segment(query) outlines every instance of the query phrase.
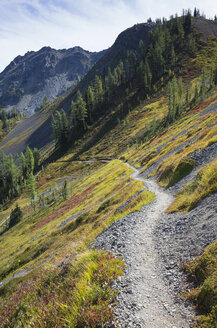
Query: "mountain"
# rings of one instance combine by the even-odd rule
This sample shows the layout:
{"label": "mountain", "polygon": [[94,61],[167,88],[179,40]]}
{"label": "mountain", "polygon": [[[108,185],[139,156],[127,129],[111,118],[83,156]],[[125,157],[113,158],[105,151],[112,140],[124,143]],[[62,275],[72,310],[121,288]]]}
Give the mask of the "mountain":
{"label": "mountain", "polygon": [[68,49],[56,50],[49,47],[44,47],[37,52],[32,51],[28,52],[23,56],[17,56],[4,70],[0,75],[0,105],[9,109],[15,106],[19,112],[23,112],[28,116],[34,113],[39,107],[42,102],[44,97],[47,97],[49,101],[51,101],[68,90],[84,76],[96,61],[98,61],[105,53],[105,51],[98,52],[90,52],[78,47]]}
{"label": "mountain", "polygon": [[127,57],[127,52],[133,51],[138,56],[139,50],[139,43],[141,39],[144,44],[144,50],[146,50],[148,46],[149,42],[149,32],[153,31],[156,25],[153,21],[148,23],[144,23],[136,24],[120,33],[114,43],[101,58],[97,61],[90,71],[84,77],[77,87],[75,88],[74,93],[78,90],[84,90],[87,86],[94,78],[97,73],[102,76],[106,76],[109,66],[112,70],[119,64],[120,60],[125,61]]}
{"label": "mountain", "polygon": [[[77,86],[64,95],[63,99],[59,98],[58,104],[54,103],[53,108],[58,109],[62,108],[69,112],[71,107],[71,102],[76,96],[78,90],[84,92],[88,85],[93,82],[96,74],[106,75],[109,67],[112,69],[119,64],[120,60],[126,61],[128,51],[132,51],[138,54],[139,50],[139,42],[141,39],[144,43],[145,50],[147,49],[149,40],[149,32],[153,30],[155,26],[155,23],[143,23],[141,24],[137,24],[120,33],[113,45],[106,51],[94,55],[94,58],[99,57],[97,62],[93,66],[78,84]],[[23,151],[28,144],[32,148],[36,147],[41,148],[48,144],[48,143],[52,141],[51,114],[53,113],[53,109],[50,113],[45,114],[38,112],[32,116],[23,121],[8,135],[0,146],[7,153],[11,152],[16,153]],[[39,105],[46,93],[42,91],[37,105]],[[7,69],[11,72],[14,68],[14,64],[11,63],[12,67],[10,70],[10,65],[3,73],[7,75]],[[24,139],[22,135],[23,131],[28,131],[25,135]],[[44,55],[39,56],[43,62],[44,60]],[[51,79],[49,83],[53,85],[53,79]],[[16,140],[16,144],[12,143],[11,140]],[[24,96],[24,100],[29,98],[28,96]],[[34,74],[30,78],[35,79]],[[33,99],[36,99],[37,95],[36,93]],[[76,55],[80,58],[80,53]],[[35,83],[34,84],[33,89],[36,88]],[[53,51],[49,48],[48,52]],[[20,105],[22,102],[22,98],[19,103]],[[46,47],[42,52],[46,51]],[[33,57],[37,53],[33,53]],[[53,67],[50,71],[53,72]],[[47,85],[46,79],[44,82]],[[32,56],[27,54],[26,56]],[[42,73],[36,73],[36,75]]]}

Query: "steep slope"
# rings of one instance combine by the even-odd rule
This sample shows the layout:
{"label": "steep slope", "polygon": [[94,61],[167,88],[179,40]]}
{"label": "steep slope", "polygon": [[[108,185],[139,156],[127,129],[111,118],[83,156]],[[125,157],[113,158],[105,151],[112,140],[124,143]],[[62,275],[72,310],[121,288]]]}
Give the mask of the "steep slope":
{"label": "steep slope", "polygon": [[141,39],[144,44],[144,52],[147,48],[149,43],[149,32],[155,29],[156,23],[143,23],[141,24],[137,24],[132,27],[127,29],[121,33],[119,35],[115,41],[112,47],[108,49],[106,53],[93,67],[79,84],[75,90],[75,91],[79,90],[84,91],[87,86],[94,80],[96,73],[102,76],[106,75],[109,67],[112,69],[116,67],[119,64],[120,60],[125,61],[127,57],[127,53],[132,50],[138,57],[139,49],[139,43]]}
{"label": "steep slope", "polygon": [[[149,23],[147,24],[138,24],[126,30],[119,35],[113,46],[104,53],[96,54],[94,55],[95,60],[102,56],[88,73],[80,82],[77,87],[67,94],[63,99],[59,98],[59,102],[58,106],[54,103],[55,110],[63,108],[69,113],[71,106],[71,102],[75,97],[78,90],[84,91],[90,82],[93,82],[96,74],[100,74],[104,75],[107,74],[108,67],[114,68],[118,64],[120,60],[126,60],[127,52],[131,50],[138,53],[139,49],[139,41],[143,39],[146,49],[148,45],[149,33],[154,27],[155,23]],[[45,123],[43,117],[40,119],[40,113],[35,114],[35,116],[26,122],[21,122],[20,126],[17,126],[13,132],[8,135],[0,146],[6,153],[16,153],[25,149],[28,144],[32,147],[36,147],[40,148],[45,146],[52,140],[51,115],[53,111],[51,109],[50,115]],[[38,126],[31,130],[31,125],[34,120],[37,120]],[[29,133],[23,138],[23,130],[29,130]],[[18,139],[14,148],[13,142],[14,138]],[[14,64],[12,63],[12,68],[8,70],[10,71],[14,69]],[[51,73],[56,69],[51,67]],[[33,57],[37,54],[28,55]],[[42,102],[43,95],[40,99]],[[42,50],[42,58],[44,59]],[[76,52],[77,47],[74,51]],[[39,138],[40,142],[38,143]]]}
{"label": "steep slope", "polygon": [[56,50],[49,47],[44,47],[37,52],[32,51],[28,52],[23,56],[16,57],[5,69],[0,75],[0,105],[9,109],[16,105],[17,110],[23,112],[27,115],[31,115],[34,111],[38,109],[44,97],[48,97],[49,102],[50,101],[68,90],[84,76],[96,61],[98,61],[105,51],[94,53],[89,52],[79,47],[68,49]]}

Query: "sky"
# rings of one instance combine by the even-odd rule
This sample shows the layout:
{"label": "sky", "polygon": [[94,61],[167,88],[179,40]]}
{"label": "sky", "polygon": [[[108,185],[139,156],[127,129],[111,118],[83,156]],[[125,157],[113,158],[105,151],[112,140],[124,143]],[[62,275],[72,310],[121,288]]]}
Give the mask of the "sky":
{"label": "sky", "polygon": [[56,49],[71,48],[75,46],[80,46],[85,49],[91,51],[99,51],[108,48],[113,44],[119,33],[137,23],[146,22],[150,16],[154,21],[156,18],[163,17],[169,18],[169,16],[176,13],[181,14],[183,8],[192,10],[196,7],[206,14],[207,18],[213,18],[217,11],[217,0],[200,0],[196,1],[188,0],[83,0],[0,0],[0,72],[18,55],[23,55],[28,51],[36,51],[40,49],[44,46],[49,46]]}

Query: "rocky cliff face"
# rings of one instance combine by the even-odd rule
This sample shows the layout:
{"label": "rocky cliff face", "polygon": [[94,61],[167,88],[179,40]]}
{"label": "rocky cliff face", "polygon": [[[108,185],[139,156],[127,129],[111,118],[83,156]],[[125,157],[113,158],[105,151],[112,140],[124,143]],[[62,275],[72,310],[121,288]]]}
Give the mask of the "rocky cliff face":
{"label": "rocky cliff face", "polygon": [[43,47],[42,49],[36,52],[32,51],[27,53],[23,56],[16,57],[5,69],[0,75],[0,106],[3,106],[9,109],[15,106],[20,111],[24,111],[28,116],[38,109],[44,97],[47,96],[49,101],[65,92],[81,79],[85,75],[95,62],[99,60],[106,51],[92,53],[84,50],[78,46],[70,49],[56,50],[49,47]]}

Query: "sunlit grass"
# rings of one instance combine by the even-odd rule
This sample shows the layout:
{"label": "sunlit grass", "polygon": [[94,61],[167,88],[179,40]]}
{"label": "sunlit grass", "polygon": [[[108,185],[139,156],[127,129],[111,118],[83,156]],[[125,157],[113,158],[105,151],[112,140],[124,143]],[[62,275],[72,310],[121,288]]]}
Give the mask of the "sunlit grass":
{"label": "sunlit grass", "polygon": [[212,193],[217,191],[217,160],[215,159],[210,163],[205,166],[198,172],[196,177],[194,181],[189,183],[183,187],[182,191],[177,195],[175,200],[171,206],[169,207],[168,212],[180,211],[180,210],[184,211],[188,211],[195,207],[198,203],[200,201],[207,196]]}

